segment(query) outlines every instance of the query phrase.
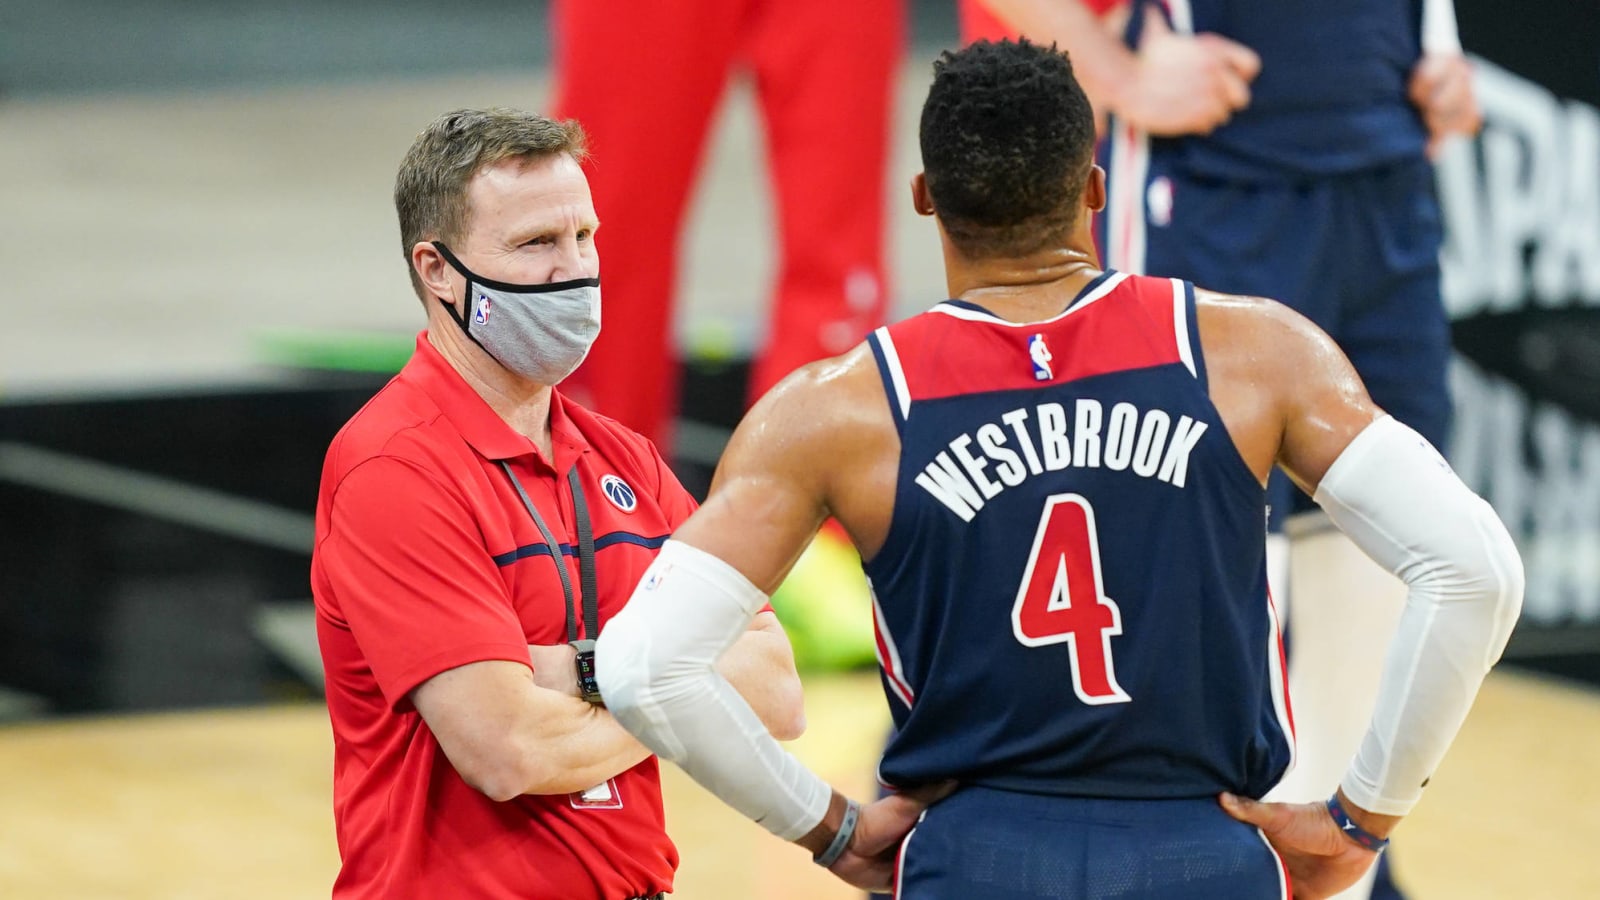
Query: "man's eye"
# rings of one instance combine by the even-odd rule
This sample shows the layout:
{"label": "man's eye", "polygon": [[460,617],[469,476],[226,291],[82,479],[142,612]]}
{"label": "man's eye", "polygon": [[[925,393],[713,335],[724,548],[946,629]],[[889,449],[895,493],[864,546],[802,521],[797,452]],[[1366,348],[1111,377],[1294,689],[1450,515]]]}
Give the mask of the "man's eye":
{"label": "man's eye", "polygon": [[577,232],[577,239],[580,241],[588,241],[592,236],[592,231],[588,229],[582,229]]}
{"label": "man's eye", "polygon": [[531,239],[525,242],[524,246],[543,245],[552,243],[552,239],[548,236],[540,236]]}

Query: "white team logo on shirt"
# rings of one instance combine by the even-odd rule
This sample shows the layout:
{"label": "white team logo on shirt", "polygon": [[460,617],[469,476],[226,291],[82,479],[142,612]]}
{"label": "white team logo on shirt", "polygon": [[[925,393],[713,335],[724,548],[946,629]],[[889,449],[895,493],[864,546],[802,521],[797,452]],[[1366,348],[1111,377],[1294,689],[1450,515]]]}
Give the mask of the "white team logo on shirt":
{"label": "white team logo on shirt", "polygon": [[634,490],[625,482],[617,476],[609,474],[602,477],[600,484],[602,491],[610,502],[621,511],[627,513],[634,511],[637,505],[637,499]]}
{"label": "white team logo on shirt", "polygon": [[1174,190],[1172,181],[1167,176],[1159,176],[1150,182],[1147,191],[1148,218],[1151,224],[1161,227],[1169,225],[1172,219],[1174,203]]}
{"label": "white team logo on shirt", "polygon": [[1034,376],[1037,381],[1048,381],[1054,378],[1051,363],[1053,357],[1041,333],[1036,333],[1029,339],[1028,348]]}

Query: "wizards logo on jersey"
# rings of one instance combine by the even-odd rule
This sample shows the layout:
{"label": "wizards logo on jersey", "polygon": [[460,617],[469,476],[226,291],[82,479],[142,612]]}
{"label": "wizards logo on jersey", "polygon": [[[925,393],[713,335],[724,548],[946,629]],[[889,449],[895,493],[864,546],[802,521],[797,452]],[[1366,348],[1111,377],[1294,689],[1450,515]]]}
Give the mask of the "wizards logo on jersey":
{"label": "wizards logo on jersey", "polygon": [[1050,364],[1053,358],[1042,333],[1036,333],[1029,338],[1028,349],[1033,369],[1034,379],[1040,381],[1048,381],[1054,379],[1053,370]]}
{"label": "wizards logo on jersey", "polygon": [[475,324],[482,325],[486,325],[489,319],[492,304],[490,298],[486,295],[480,294],[475,309],[473,320]]}
{"label": "wizards logo on jersey", "polygon": [[617,508],[625,513],[632,513],[637,505],[636,495],[632,488],[618,476],[607,474],[601,480],[601,488],[608,500]]}

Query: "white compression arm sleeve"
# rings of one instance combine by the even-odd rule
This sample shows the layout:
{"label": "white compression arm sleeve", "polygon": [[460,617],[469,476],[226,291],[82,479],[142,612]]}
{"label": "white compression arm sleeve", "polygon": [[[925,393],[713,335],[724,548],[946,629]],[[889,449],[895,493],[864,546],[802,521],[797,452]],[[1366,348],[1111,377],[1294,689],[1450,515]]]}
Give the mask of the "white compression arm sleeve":
{"label": "white compression arm sleeve", "polygon": [[1314,499],[1366,554],[1407,583],[1409,595],[1385,662],[1373,721],[1340,786],[1358,806],[1383,815],[1404,815],[1411,810],[1464,720],[1485,675],[1503,651],[1520,610],[1523,587],[1522,563],[1507,531],[1488,504],[1470,491],[1424,438],[1390,417],[1374,421],[1349,444],[1321,481]]}
{"label": "white compression arm sleeve", "polygon": [[1421,47],[1425,53],[1451,53],[1458,54],[1462,52],[1453,0],[1423,0],[1421,20]]}
{"label": "white compression arm sleeve", "polygon": [[717,557],[679,541],[667,541],[623,610],[608,622],[596,644],[597,679],[609,711],[630,732],[660,757],[672,762],[729,805],[785,840],[796,840],[823,821],[833,789],[780,746],[745,701],[713,667],[719,656],[741,636],[767,599],[747,578]]}

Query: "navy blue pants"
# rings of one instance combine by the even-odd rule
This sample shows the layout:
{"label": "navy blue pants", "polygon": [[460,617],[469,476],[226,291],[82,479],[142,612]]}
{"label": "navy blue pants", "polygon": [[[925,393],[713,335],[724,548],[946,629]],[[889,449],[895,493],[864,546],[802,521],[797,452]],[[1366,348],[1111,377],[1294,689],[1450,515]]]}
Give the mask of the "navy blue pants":
{"label": "navy blue pants", "polygon": [[1145,801],[1068,798],[968,787],[928,809],[903,846],[896,896],[912,900],[1180,900],[1286,900],[1283,867],[1256,829],[1229,818],[1214,798]]}
{"label": "navy blue pants", "polygon": [[[1327,332],[1350,358],[1376,404],[1444,450],[1452,413],[1446,373],[1451,349],[1449,327],[1441,296],[1438,257],[1443,231],[1429,163],[1425,159],[1407,160],[1377,169],[1301,182],[1240,183],[1195,177],[1179,170],[1156,142],[1138,209],[1119,218],[1125,228],[1142,229],[1142,240],[1121,242],[1130,248],[1143,247],[1142,259],[1112,258],[1107,263],[1140,266],[1145,274],[1182,278],[1211,290],[1272,298],[1291,306]],[[1310,506],[1279,472],[1268,492],[1276,524],[1283,514]],[[1121,203],[1134,203],[1132,191],[1124,191]]]}

